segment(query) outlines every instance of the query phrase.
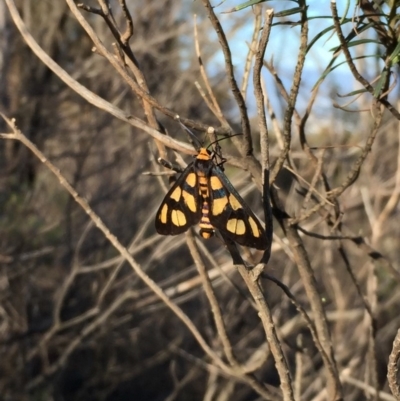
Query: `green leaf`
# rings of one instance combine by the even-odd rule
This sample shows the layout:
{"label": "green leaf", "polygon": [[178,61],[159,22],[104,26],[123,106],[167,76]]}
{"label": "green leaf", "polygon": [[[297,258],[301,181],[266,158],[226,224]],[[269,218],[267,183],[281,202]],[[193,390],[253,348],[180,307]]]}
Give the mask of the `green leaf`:
{"label": "green leaf", "polygon": [[[344,64],[348,64],[346,60],[337,64],[332,67],[331,67],[337,58],[335,56],[329,63],[325,70],[312,89],[313,90],[325,79],[327,75],[340,66]],[[382,58],[378,55],[375,54],[371,55],[367,55],[359,56],[352,59],[355,60],[367,58],[376,58],[380,59]]]}
{"label": "green leaf", "polygon": [[317,34],[309,43],[306,49],[306,53],[308,53],[308,52],[317,41],[326,33],[330,31],[335,28],[332,26],[326,28]]}
{"label": "green leaf", "polygon": [[[347,46],[348,48],[362,44],[370,44],[368,43],[382,44],[382,42],[377,40],[371,39],[361,39],[359,40],[355,40],[348,43],[347,42]],[[336,46],[328,50],[331,51],[337,51],[338,49],[338,47]]]}
{"label": "green leaf", "polygon": [[[317,34],[310,42],[307,47],[306,52],[308,52],[317,41],[326,33],[330,31],[334,30],[334,25],[330,25]],[[309,20],[314,19],[332,19],[332,16],[317,16],[313,17],[310,17]],[[343,18],[343,23],[352,22],[352,19],[350,18]]]}
{"label": "green leaf", "polygon": [[339,94],[337,95],[341,98],[347,97],[350,97],[361,94],[366,93],[370,93],[366,90],[368,89],[363,88],[363,89],[356,90],[348,93],[344,95],[339,95]]}
{"label": "green leaf", "polygon": [[379,98],[382,93],[383,88],[384,90],[384,84],[385,86],[390,70],[386,67],[385,67],[382,72],[376,85],[374,89],[374,93],[373,93],[375,98]]}
{"label": "green leaf", "polygon": [[250,0],[235,7],[228,12],[237,11],[239,11],[248,7],[253,6],[260,3],[265,2],[270,0]]}
{"label": "green leaf", "polygon": [[390,63],[393,64],[397,64],[399,61],[400,46],[400,42],[398,42],[396,47],[392,53],[389,58]]}
{"label": "green leaf", "polygon": [[284,17],[295,14],[301,13],[305,11],[308,6],[304,6],[306,7],[298,7],[282,11],[275,14],[274,13],[274,17]]}
{"label": "green leaf", "polygon": [[[271,1],[273,0],[250,0],[235,7],[228,11],[226,11],[226,13],[231,12],[239,11],[244,9],[264,2]],[[298,3],[298,1],[296,0],[292,0],[293,2]]]}
{"label": "green leaf", "polygon": [[345,10],[344,10],[342,19],[340,20],[340,24],[344,24],[343,23],[345,19],[345,15],[346,16],[349,10],[350,4],[350,0],[347,0],[346,3],[346,5]]}

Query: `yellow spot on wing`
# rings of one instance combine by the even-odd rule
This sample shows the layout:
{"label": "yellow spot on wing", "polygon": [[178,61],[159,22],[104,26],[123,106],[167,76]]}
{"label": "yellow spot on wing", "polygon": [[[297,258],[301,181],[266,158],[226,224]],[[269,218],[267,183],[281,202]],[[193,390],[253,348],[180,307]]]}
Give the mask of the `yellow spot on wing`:
{"label": "yellow spot on wing", "polygon": [[221,180],[216,176],[211,176],[210,178],[211,188],[214,190],[218,190],[222,188],[223,188],[223,186]]}
{"label": "yellow spot on wing", "polygon": [[227,197],[222,197],[224,198],[215,199],[213,200],[212,209],[212,214],[216,216],[222,213],[225,207],[228,203],[228,201]]}
{"label": "yellow spot on wing", "polygon": [[189,173],[187,177],[186,178],[186,182],[189,186],[194,187],[195,187],[196,183],[196,174],[194,173]]}
{"label": "yellow spot on wing", "polygon": [[161,210],[160,215],[159,217],[162,223],[165,224],[167,223],[167,216],[168,208],[167,204],[164,204]]}
{"label": "yellow spot on wing", "polygon": [[231,194],[229,198],[229,202],[232,208],[235,210],[241,209],[242,207],[241,203],[238,200],[238,199]]}
{"label": "yellow spot on wing", "polygon": [[193,212],[196,212],[196,208],[197,209],[195,200],[194,196],[186,191],[182,191],[182,197],[184,198],[185,202],[190,210]]}
{"label": "yellow spot on wing", "polygon": [[237,235],[244,235],[246,231],[246,227],[244,221],[240,219],[234,219],[236,218],[228,220],[226,228],[230,232]]}
{"label": "yellow spot on wing", "polygon": [[237,223],[236,230],[236,234],[239,235],[244,235],[246,231],[246,227],[244,221],[242,220],[238,220]]}
{"label": "yellow spot on wing", "polygon": [[170,198],[171,198],[178,202],[179,202],[179,199],[180,201],[182,191],[180,187],[178,187],[171,193]]}
{"label": "yellow spot on wing", "polygon": [[171,214],[171,218],[172,222],[175,226],[184,226],[186,223],[186,218],[183,212],[179,210],[173,210]]}
{"label": "yellow spot on wing", "polygon": [[228,220],[226,227],[229,232],[235,233],[236,229],[236,227],[237,219],[232,219]]}
{"label": "yellow spot on wing", "polygon": [[253,218],[249,216],[248,219],[250,226],[252,230],[253,236],[258,238],[260,235],[260,231],[257,224]]}

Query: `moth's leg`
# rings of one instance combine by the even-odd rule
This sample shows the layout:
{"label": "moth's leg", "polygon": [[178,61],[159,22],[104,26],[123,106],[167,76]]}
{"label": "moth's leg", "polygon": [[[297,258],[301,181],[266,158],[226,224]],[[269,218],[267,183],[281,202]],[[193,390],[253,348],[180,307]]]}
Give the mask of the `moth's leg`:
{"label": "moth's leg", "polygon": [[157,160],[159,164],[163,166],[164,167],[176,172],[177,173],[181,173],[185,170],[182,167],[176,164],[171,163],[171,162],[161,158],[158,158]]}

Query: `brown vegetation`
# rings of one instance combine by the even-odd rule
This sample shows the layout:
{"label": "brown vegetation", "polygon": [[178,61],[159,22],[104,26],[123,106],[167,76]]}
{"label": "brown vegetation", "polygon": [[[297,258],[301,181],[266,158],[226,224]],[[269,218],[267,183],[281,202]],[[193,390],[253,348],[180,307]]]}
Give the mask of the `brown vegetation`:
{"label": "brown vegetation", "polygon": [[[396,2],[362,1],[343,19],[332,2],[329,34],[341,45],[332,51],[332,59],[320,77],[303,76],[314,45],[309,30],[315,20],[308,17],[307,2],[299,0],[292,12],[272,13],[267,2],[224,15],[226,25],[220,26],[222,6],[215,8],[207,1],[94,1],[78,5],[71,0],[35,1],[0,0],[6,16],[1,22],[0,150],[0,400],[236,400],[400,400],[397,367],[400,350],[400,270],[400,205],[400,133],[396,75],[400,51]],[[160,156],[184,166],[195,152],[175,119],[176,115],[204,141],[213,126],[215,136],[241,134],[220,142],[227,176],[257,214],[264,218],[272,248],[263,253],[226,242],[219,236],[204,242],[194,229],[175,237],[158,236],[154,228],[155,213],[167,189],[166,171],[155,160]],[[273,62],[268,50],[277,28],[297,32],[298,46],[293,74],[288,81],[283,62]],[[237,40],[232,37],[251,23],[254,28],[249,50],[241,60],[243,68],[234,68],[230,49]],[[334,66],[342,62],[352,74],[352,86],[344,99],[336,95]],[[379,56],[374,72],[363,57],[369,44]],[[318,103],[330,101],[321,118]]]}

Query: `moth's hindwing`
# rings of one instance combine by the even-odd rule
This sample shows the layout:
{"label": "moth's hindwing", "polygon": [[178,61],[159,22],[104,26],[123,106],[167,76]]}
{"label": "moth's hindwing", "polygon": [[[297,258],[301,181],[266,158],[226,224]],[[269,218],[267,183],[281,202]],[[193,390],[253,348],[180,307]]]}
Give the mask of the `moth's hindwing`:
{"label": "moth's hindwing", "polygon": [[256,248],[261,250],[265,250],[267,246],[266,234],[264,229],[258,219],[238,193],[218,166],[212,165],[208,179],[210,202],[209,218],[212,225],[216,228],[224,233],[227,237],[241,245]]}
{"label": "moth's hindwing", "polygon": [[198,178],[194,166],[193,161],[182,173],[166,195],[159,208],[156,215],[155,226],[158,233],[164,235],[175,235],[183,233],[191,226],[199,222],[201,215],[201,207]]}

